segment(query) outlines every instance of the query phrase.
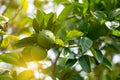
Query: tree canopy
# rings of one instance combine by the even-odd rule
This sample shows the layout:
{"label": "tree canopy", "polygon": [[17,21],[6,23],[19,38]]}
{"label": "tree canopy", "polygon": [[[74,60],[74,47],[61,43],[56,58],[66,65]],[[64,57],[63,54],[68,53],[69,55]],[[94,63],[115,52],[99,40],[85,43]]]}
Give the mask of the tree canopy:
{"label": "tree canopy", "polygon": [[120,55],[120,0],[1,0],[0,3],[0,59],[0,80],[119,80],[120,78],[120,59],[119,61]]}

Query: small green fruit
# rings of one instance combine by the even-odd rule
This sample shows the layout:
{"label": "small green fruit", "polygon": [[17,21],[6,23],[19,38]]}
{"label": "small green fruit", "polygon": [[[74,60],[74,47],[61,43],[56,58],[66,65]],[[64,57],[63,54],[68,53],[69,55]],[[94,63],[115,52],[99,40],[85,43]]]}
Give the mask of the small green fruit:
{"label": "small green fruit", "polygon": [[55,37],[53,33],[51,31],[47,30],[42,30],[44,31],[39,32],[37,39],[38,44],[42,47],[45,48],[49,49],[50,47],[54,45],[55,41]]}
{"label": "small green fruit", "polygon": [[31,49],[31,55],[34,60],[42,60],[46,58],[47,54],[46,48],[45,50],[44,48],[37,46],[33,46]]}
{"label": "small green fruit", "polygon": [[28,62],[33,61],[32,57],[31,56],[31,50],[32,46],[28,46],[24,48],[21,54],[22,54],[22,58],[26,61]]}

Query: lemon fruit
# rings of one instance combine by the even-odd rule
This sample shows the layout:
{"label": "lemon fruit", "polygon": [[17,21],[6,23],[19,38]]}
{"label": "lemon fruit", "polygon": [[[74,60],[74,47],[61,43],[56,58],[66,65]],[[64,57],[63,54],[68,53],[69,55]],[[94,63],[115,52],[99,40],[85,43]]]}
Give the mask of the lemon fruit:
{"label": "lemon fruit", "polygon": [[22,54],[22,58],[26,61],[28,62],[33,61],[32,57],[31,56],[31,50],[32,46],[28,46],[24,48],[21,54]]}
{"label": "lemon fruit", "polygon": [[44,30],[40,32],[39,33],[37,39],[38,44],[42,47],[45,48],[49,49],[52,45],[53,47],[53,45],[55,42],[55,37],[53,33],[49,30]]}
{"label": "lemon fruit", "polygon": [[41,47],[36,45],[37,46],[33,46],[31,49],[31,55],[33,59],[39,61],[37,60],[42,60],[46,58],[47,54],[47,53],[46,49],[45,49]]}

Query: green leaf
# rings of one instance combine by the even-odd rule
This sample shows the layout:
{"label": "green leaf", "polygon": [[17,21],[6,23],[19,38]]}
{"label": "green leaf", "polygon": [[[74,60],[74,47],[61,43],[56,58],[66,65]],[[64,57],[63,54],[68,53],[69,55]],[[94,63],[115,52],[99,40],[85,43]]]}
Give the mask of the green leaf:
{"label": "green leaf", "polygon": [[45,19],[44,22],[46,29],[51,30],[52,30],[54,26],[54,22],[56,21],[56,14],[51,12],[51,13],[45,15]]}
{"label": "green leaf", "polygon": [[119,21],[106,21],[105,24],[110,30],[113,30],[119,27],[120,25]]}
{"label": "green leaf", "polygon": [[83,35],[83,33],[77,30],[72,30],[68,32],[67,33],[67,39],[73,39],[79,37]]}
{"label": "green leaf", "polygon": [[100,50],[91,48],[92,53],[98,62],[101,63],[103,60],[103,55],[101,51]]}
{"label": "green leaf", "polygon": [[[28,66],[21,60],[20,59],[19,55],[15,53],[5,53],[0,55],[0,59],[4,62],[8,63],[19,66],[26,67]],[[22,62],[21,63],[21,61],[22,61]]]}
{"label": "green leaf", "polygon": [[67,68],[68,67],[72,67],[77,61],[77,59],[68,59],[66,63]]}
{"label": "green leaf", "polygon": [[0,26],[1,26],[7,22],[8,22],[9,19],[6,17],[2,15],[0,15]]}
{"label": "green leaf", "polygon": [[81,39],[80,37],[80,44],[82,48],[82,52],[85,52],[90,49],[93,43],[94,42],[90,39],[86,37],[82,37]]}
{"label": "green leaf", "polygon": [[113,10],[108,14],[108,18],[111,20],[113,20],[113,18],[119,15],[120,15],[120,8],[116,8],[118,9]]}
{"label": "green leaf", "polygon": [[58,35],[64,42],[66,39],[67,33],[65,28],[63,28],[59,31]]}
{"label": "green leaf", "polygon": [[120,31],[118,30],[113,30],[112,33],[112,35],[120,37]]}
{"label": "green leaf", "polygon": [[26,70],[18,74],[17,79],[18,80],[32,80],[30,79],[34,78],[34,74],[32,70]]}
{"label": "green leaf", "polygon": [[83,8],[84,8],[83,13],[84,14],[85,14],[88,8],[89,2],[88,4],[88,0],[82,0]]}
{"label": "green leaf", "polygon": [[96,19],[101,20],[108,18],[107,17],[105,13],[101,11],[94,11],[96,12],[92,12],[92,14]]}
{"label": "green leaf", "polygon": [[42,29],[39,25],[36,19],[33,19],[33,24],[32,22],[33,25],[33,29],[36,30],[34,31],[38,33],[41,29],[42,31]]}
{"label": "green leaf", "polygon": [[70,5],[69,5],[65,7],[58,17],[56,21],[56,25],[55,23],[56,26],[54,30],[55,35],[61,28],[64,21],[65,21],[72,11],[73,7]]}
{"label": "green leaf", "polygon": [[79,30],[81,31],[85,34],[87,34],[89,30],[89,24],[87,20],[82,20],[80,21]]}
{"label": "green leaf", "polygon": [[11,37],[9,36],[7,37],[2,40],[1,47],[6,48],[10,45],[11,39]]}
{"label": "green leaf", "polygon": [[112,70],[112,65],[110,61],[108,59],[104,58],[103,57],[103,62],[102,62],[108,69]]}
{"label": "green leaf", "polygon": [[36,42],[35,38],[36,39],[35,37],[26,37],[28,38],[24,38],[16,42],[15,45],[17,47],[22,47],[34,44]]}
{"label": "green leaf", "polygon": [[44,18],[45,13],[41,10],[39,9],[37,9],[36,19],[40,27],[41,30],[43,28]]}
{"label": "green leaf", "polygon": [[62,39],[56,39],[56,45],[57,43],[60,47],[61,46],[65,47],[65,45]]}
{"label": "green leaf", "polygon": [[75,57],[75,53],[68,48],[64,48],[60,56],[61,57],[62,57],[70,59],[74,59]]}
{"label": "green leaf", "polygon": [[10,76],[6,75],[0,75],[0,80],[13,80]]}
{"label": "green leaf", "polygon": [[63,9],[63,10],[58,17],[58,21],[60,24],[65,21],[70,14],[72,10],[73,9],[71,5],[67,6]]}
{"label": "green leaf", "polygon": [[18,61],[19,57],[17,54],[13,53],[5,53],[0,55],[0,59],[5,62],[12,64],[14,64],[18,65]]}
{"label": "green leaf", "polygon": [[91,73],[91,69],[89,57],[88,55],[84,55],[79,58],[79,63],[81,66],[83,70],[84,71],[89,73],[90,71]]}

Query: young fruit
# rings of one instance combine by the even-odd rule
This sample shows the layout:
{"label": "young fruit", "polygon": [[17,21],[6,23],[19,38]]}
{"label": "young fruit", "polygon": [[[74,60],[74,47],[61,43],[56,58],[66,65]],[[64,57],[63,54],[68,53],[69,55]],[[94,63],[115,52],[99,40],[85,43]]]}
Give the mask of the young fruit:
{"label": "young fruit", "polygon": [[34,60],[42,60],[46,58],[47,54],[46,48],[45,50],[44,48],[37,46],[33,46],[31,49],[31,55]]}
{"label": "young fruit", "polygon": [[33,61],[32,57],[31,56],[31,50],[32,46],[28,46],[24,48],[21,54],[22,54],[22,58],[26,61],[28,62]]}
{"label": "young fruit", "polygon": [[50,47],[54,45],[55,41],[55,37],[53,33],[51,31],[47,30],[42,30],[44,31],[39,32],[37,39],[38,44],[42,47],[45,48],[49,49]]}

